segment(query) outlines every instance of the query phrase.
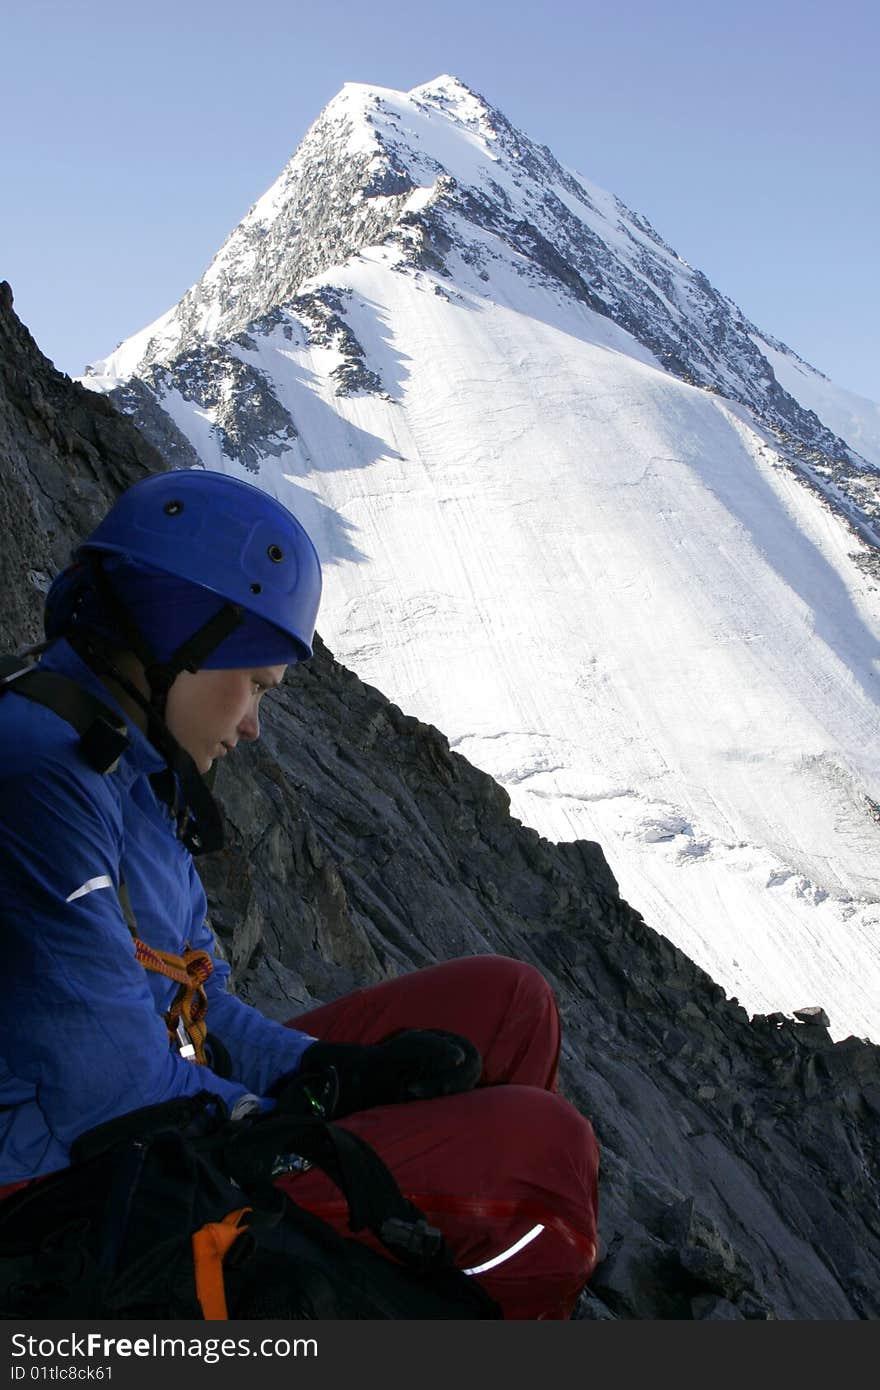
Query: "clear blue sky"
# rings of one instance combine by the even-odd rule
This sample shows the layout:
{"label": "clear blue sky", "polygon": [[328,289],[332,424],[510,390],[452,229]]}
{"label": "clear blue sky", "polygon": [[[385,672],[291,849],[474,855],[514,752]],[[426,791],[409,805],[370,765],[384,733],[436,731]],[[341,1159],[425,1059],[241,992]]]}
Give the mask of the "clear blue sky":
{"label": "clear blue sky", "polygon": [[648,216],[667,241],[764,329],[783,340],[841,385],[880,400],[878,330],[878,7],[874,0],[734,0],[722,5],[712,0],[554,0],[518,7],[514,0],[409,0],[149,0],[5,0],[2,16],[0,275],[12,283],[18,312],[59,367],[73,374],[171,306],[198,276],[231,228],[279,172],[313,119],[347,79],[406,90],[447,71],[463,79],[562,160]]}

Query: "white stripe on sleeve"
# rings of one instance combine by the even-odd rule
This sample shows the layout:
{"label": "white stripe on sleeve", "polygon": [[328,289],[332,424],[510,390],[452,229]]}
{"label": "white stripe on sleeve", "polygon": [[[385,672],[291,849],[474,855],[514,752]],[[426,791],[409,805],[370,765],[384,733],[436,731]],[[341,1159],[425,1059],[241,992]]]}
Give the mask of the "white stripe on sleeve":
{"label": "white stripe on sleeve", "polygon": [[102,875],[86,881],[67,898],[66,902],[70,903],[98,889],[105,888],[113,888],[113,881],[108,875]]}

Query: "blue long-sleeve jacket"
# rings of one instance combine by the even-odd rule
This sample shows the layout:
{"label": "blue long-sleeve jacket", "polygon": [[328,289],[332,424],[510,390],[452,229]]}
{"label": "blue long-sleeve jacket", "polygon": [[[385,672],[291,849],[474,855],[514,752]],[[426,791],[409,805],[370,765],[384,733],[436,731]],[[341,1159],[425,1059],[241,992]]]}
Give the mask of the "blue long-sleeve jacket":
{"label": "blue long-sleeve jacket", "polygon": [[[156,798],[148,776],[165,766],[152,744],[130,724],[130,745],[113,774],[99,775],[81,756],[77,731],[56,713],[9,690],[0,700],[0,1185],[65,1167],[74,1138],[96,1125],[128,1111],[207,1088],[231,1105],[247,1092],[263,1096],[277,1078],[296,1069],[312,1038],[269,1020],[227,992],[228,966],[217,958],[207,983],[209,1031],[219,1037],[232,1057],[233,1078],[226,1080],[182,1057],[170,1046],[163,1016],[178,989],[175,982],[140,966],[117,894],[123,875],[141,939],[152,947],[179,955],[188,947],[213,951],[213,938],[206,921],[206,899],[189,853],[176,837],[168,809]],[[109,705],[118,708],[104,686],[62,640],[45,655],[40,666],[72,677]]]}

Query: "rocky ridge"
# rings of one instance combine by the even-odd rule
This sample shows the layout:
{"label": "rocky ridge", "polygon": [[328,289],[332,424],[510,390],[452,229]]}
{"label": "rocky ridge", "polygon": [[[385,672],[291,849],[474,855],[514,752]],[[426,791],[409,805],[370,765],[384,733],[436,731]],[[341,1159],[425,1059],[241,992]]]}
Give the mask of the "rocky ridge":
{"label": "rocky ridge", "polygon": [[[551,844],[510,817],[506,792],[450,749],[441,732],[408,716],[339,665],[319,641],[315,661],[292,672],[275,701],[261,744],[220,767],[217,784],[231,830],[228,847],[202,864],[218,943],[231,960],[238,991],[270,1014],[281,1019],[350,988],[456,955],[496,951],[533,962],[557,991],[564,1023],[563,1092],[592,1120],[602,1147],[601,1214],[602,1260],[577,1315],[603,1319],[874,1319],[880,1312],[880,1048],[852,1037],[832,1044],[821,1010],[753,1018],[623,901],[598,844]],[[7,597],[1,628],[6,651],[38,639],[42,591],[50,573],[121,488],[164,461],[108,403],[55,372],[15,316],[8,285],[0,291],[0,487],[5,526],[2,561]]]}

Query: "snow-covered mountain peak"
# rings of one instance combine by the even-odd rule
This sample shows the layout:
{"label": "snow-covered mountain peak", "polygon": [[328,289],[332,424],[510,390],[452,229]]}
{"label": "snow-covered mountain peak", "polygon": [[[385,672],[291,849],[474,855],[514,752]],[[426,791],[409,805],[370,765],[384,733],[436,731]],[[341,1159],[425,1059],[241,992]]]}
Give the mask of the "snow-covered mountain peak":
{"label": "snow-covered mountain peak", "polygon": [[252,206],[198,281],[176,307],[89,370],[103,390],[206,343],[218,344],[288,304],[312,279],[375,247],[384,247],[413,268],[451,273],[447,260],[451,250],[475,272],[477,289],[503,281],[509,268],[578,301],[623,327],[662,369],[748,405],[804,463],[817,454],[829,459],[829,468],[860,463],[842,441],[782,387],[759,344],[757,330],[664,242],[649,222],[610,194],[572,173],[457,78],[444,75],[405,94],[365,84],[347,83],[319,116],[274,184]]}
{"label": "snow-covered mountain peak", "polygon": [[439,109],[447,112],[451,111],[467,119],[487,120],[491,109],[484,98],[469,87],[459,78],[451,74],[441,74],[435,78],[411,89],[407,95],[414,100],[435,106]]}
{"label": "snow-covered mountain peak", "polygon": [[443,75],[410,91],[407,95],[416,107],[441,115],[459,126],[478,134],[485,141],[488,153],[491,146],[499,137],[499,115],[480,94],[476,93],[458,78],[448,75]]}
{"label": "snow-covered mountain peak", "polygon": [[113,393],[172,462],[241,472],[295,507],[317,542],[327,578],[320,630],[340,659],[406,709],[443,729],[454,747],[506,786],[516,815],[553,840],[599,839],[628,899],[752,1010],[824,1005],[835,1029],[880,1033],[880,880],[876,871],[880,812],[880,470],[868,461],[880,438],[876,408],[840,393],[677,256],[645,219],[571,171],[457,79],[445,76],[407,93],[351,83],[322,112],[272,187],[251,208],[181,303],[94,368],[87,384]]}

